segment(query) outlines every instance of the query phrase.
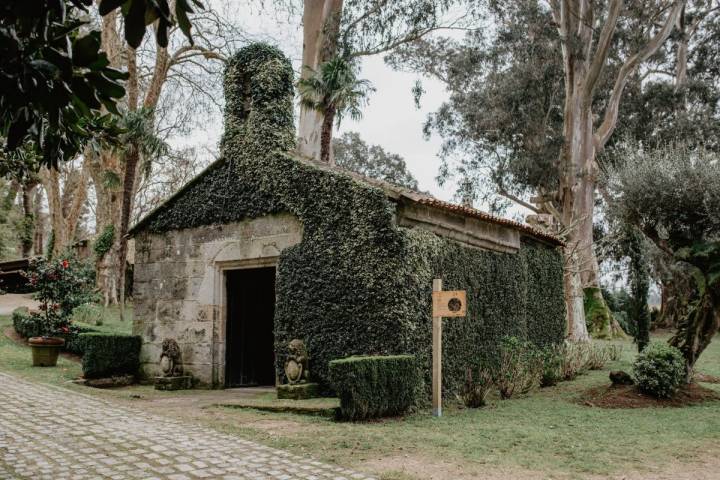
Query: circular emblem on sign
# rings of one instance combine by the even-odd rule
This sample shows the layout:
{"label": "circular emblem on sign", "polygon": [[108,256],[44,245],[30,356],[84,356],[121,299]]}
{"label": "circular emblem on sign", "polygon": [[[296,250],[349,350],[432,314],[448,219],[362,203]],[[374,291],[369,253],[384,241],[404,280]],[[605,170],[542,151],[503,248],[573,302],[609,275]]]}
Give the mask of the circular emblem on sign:
{"label": "circular emblem on sign", "polygon": [[461,311],[460,310],[462,306],[462,303],[460,299],[456,297],[452,297],[448,302],[448,309],[453,312]]}

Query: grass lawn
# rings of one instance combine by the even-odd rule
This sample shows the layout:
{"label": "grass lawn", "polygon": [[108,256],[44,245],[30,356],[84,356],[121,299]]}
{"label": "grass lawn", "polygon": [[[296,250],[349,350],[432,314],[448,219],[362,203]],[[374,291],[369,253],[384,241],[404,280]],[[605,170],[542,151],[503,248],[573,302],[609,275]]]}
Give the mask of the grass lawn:
{"label": "grass lawn", "polygon": [[[79,322],[92,326],[100,331],[112,333],[132,333],[133,311],[132,306],[126,306],[124,313],[124,319],[120,320],[120,311],[118,305],[112,305],[106,308],[94,305],[90,308],[85,310],[82,306],[78,309],[74,311],[73,320]],[[96,321],[99,317],[102,325],[97,325]]]}
{"label": "grass lawn", "polygon": [[[310,454],[321,460],[376,473],[384,480],[432,479],[513,478],[658,478],[657,471],[681,472],[664,478],[697,478],[696,472],[707,472],[709,461],[718,469],[716,448],[720,439],[720,402],[711,402],[692,407],[607,410],[580,404],[577,399],[588,388],[609,383],[607,376],[610,369],[630,369],[635,347],[629,342],[624,342],[623,357],[602,371],[592,372],[576,380],[533,392],[527,396],[504,401],[494,398],[488,407],[475,410],[446,407],[444,418],[437,419],[423,411],[402,419],[391,419],[367,423],[337,423],[324,417],[213,406],[213,402],[195,403],[198,398],[211,399],[220,392],[156,392],[146,385],[108,391],[91,389],[70,384],[70,388],[131,404],[138,408],[199,423],[297,453]],[[28,348],[12,342],[3,335],[0,339],[0,370],[34,380],[63,385],[80,374],[79,364],[62,359],[56,369],[31,368]],[[699,371],[720,377],[720,342],[719,338],[703,355],[699,363]],[[8,317],[0,317],[0,327],[4,330],[9,324]],[[270,402],[266,393],[257,397],[257,402]],[[703,384],[720,390],[720,386]]]}

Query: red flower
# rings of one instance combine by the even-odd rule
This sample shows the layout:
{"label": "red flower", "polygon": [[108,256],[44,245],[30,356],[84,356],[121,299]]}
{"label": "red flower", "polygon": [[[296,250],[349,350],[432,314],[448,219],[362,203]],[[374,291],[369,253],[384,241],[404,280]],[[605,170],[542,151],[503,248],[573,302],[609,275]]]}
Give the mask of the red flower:
{"label": "red flower", "polygon": [[69,266],[69,261],[66,259],[65,258],[62,262],[62,265],[63,269],[67,269]]}
{"label": "red flower", "polygon": [[62,326],[60,330],[64,333],[69,333],[69,328],[66,326]]}

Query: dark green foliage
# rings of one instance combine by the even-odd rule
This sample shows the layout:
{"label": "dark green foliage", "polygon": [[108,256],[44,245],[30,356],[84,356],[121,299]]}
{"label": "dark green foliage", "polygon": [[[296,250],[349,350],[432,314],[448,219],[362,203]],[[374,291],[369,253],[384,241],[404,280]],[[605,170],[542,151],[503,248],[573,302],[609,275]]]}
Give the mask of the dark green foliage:
{"label": "dark green foliage", "polygon": [[100,378],[125,374],[136,374],[139,367],[139,355],[141,344],[141,337],[127,334],[93,333],[83,333],[79,335],[80,349],[83,353],[82,369],[85,378]]}
{"label": "dark green foliage", "polygon": [[[31,315],[27,309],[20,308],[13,311],[12,316],[13,325],[16,332],[20,337],[27,338],[45,335],[46,333],[45,324],[43,319],[36,315]],[[97,332],[97,330],[90,326],[75,322],[69,325],[66,332],[57,332],[53,335],[65,339],[65,344],[62,350],[79,355],[83,355],[83,343],[78,336],[83,333]]]}
{"label": "dark green foliage", "polygon": [[685,378],[685,361],[681,352],[676,348],[660,342],[650,344],[638,355],[633,365],[633,372],[636,383],[641,390],[647,393],[660,398],[667,398],[672,396],[682,384]]}
{"label": "dark green foliage", "polygon": [[74,322],[69,327],[69,332],[60,334],[58,336],[65,339],[65,345],[63,346],[63,350],[81,356],[84,354],[84,349],[85,343],[81,340],[80,335],[86,333],[95,333],[98,331],[93,327],[76,322]]}
{"label": "dark green foliage", "polygon": [[[226,133],[223,142],[223,158],[134,230],[157,232],[239,221],[285,211],[296,215],[304,226],[302,242],[281,252],[277,273],[275,323],[275,339],[278,373],[282,372],[282,353],[291,339],[303,339],[310,353],[312,373],[325,388],[328,384],[328,361],[355,355],[415,354],[429,385],[431,338],[430,302],[433,278],[443,278],[446,289],[468,289],[468,318],[445,320],[444,348],[445,390],[456,394],[464,383],[467,368],[475,371],[497,356],[498,342],[503,336],[513,335],[543,346],[562,341],[565,327],[561,255],[557,249],[526,239],[519,254],[505,254],[467,248],[423,230],[399,228],[393,222],[394,208],[383,191],[343,174],[327,171],[277,151],[288,150],[294,143],[292,116],[292,69],[275,48],[256,44],[240,51],[230,63],[225,82],[227,94]],[[252,96],[252,102],[244,102],[245,94]],[[144,236],[138,237],[140,251]]]}
{"label": "dark green foliage", "polygon": [[202,11],[203,5],[197,0],[179,0],[172,3],[172,10],[168,0],[101,0],[99,7],[99,15],[105,15],[119,8],[124,20],[124,36],[128,44],[134,48],[138,48],[141,44],[147,28],[150,24],[154,25],[156,40],[160,46],[167,47],[169,30],[177,24],[192,45],[191,26],[188,15],[194,13],[191,4]]}
{"label": "dark green foliage", "polygon": [[329,361],[329,380],[341,402],[339,417],[346,420],[361,420],[380,417],[402,415],[418,402],[418,395],[421,390],[421,378],[415,357],[411,355],[398,355],[394,356],[361,356]]}
{"label": "dark green foliage", "polygon": [[115,235],[115,226],[112,224],[110,224],[105,227],[103,231],[97,238],[94,243],[93,248],[95,255],[98,260],[103,258],[105,255],[111,248],[113,244]]}
{"label": "dark green foliage", "polygon": [[43,335],[45,330],[43,320],[39,317],[30,315],[29,309],[19,308],[12,311],[12,320],[14,329],[18,335],[24,338],[39,336]]}
{"label": "dark green foliage", "polygon": [[416,190],[418,189],[418,182],[408,170],[405,160],[399,155],[386,152],[380,145],[368,145],[357,132],[346,132],[339,138],[333,140],[333,148],[336,165],[368,177],[386,181],[393,184]]}
{"label": "dark green foliage", "polygon": [[117,113],[116,102],[126,94],[121,81],[128,75],[110,67],[106,54],[100,51],[101,35],[97,30],[87,30],[88,20],[81,19],[92,0],[60,0],[51,2],[37,1],[9,0],[0,3],[0,58],[4,59],[0,67],[0,136],[4,137],[4,147],[10,152],[29,145],[41,156],[43,163],[51,165],[74,156],[93,135],[100,132],[113,138],[117,133],[117,128],[109,115],[101,115],[102,108]]}

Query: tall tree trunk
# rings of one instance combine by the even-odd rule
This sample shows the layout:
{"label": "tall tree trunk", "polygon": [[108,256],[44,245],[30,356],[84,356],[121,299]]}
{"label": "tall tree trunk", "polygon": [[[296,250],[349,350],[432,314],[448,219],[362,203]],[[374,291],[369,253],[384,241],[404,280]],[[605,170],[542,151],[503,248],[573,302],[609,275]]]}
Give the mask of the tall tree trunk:
{"label": "tall tree trunk", "polygon": [[330,164],[334,164],[333,157],[331,150],[332,148],[332,132],[335,114],[335,109],[330,109],[325,114],[322,125],[321,136],[321,154],[320,161]]}
{"label": "tall tree trunk", "polygon": [[44,232],[45,228],[43,212],[42,213],[43,193],[43,188],[37,188],[35,192],[35,197],[33,201],[34,209],[33,215],[35,224],[34,228],[33,249],[33,255],[43,255],[45,246]]}
{"label": "tall tree trunk", "polygon": [[54,240],[51,253],[55,255],[62,252],[70,247],[75,238],[81,215],[87,196],[87,189],[88,173],[84,163],[80,170],[70,172],[63,188],[60,183],[59,172],[56,168],[41,170],[41,176],[47,196],[50,215],[50,222]]}
{"label": "tall tree trunk", "polygon": [[21,238],[21,257],[26,258],[31,257],[35,231],[35,209],[33,203],[35,190],[37,186],[37,181],[32,180],[25,182],[22,186],[22,204],[23,214]]}
{"label": "tall tree trunk", "polygon": [[[305,0],[303,15],[303,52],[301,77],[306,79],[311,72],[307,69],[317,70],[320,65],[330,59],[336,54],[343,0]],[[302,155],[318,161],[321,157],[321,149],[324,115],[314,109],[301,106],[298,127],[298,152]]]}

